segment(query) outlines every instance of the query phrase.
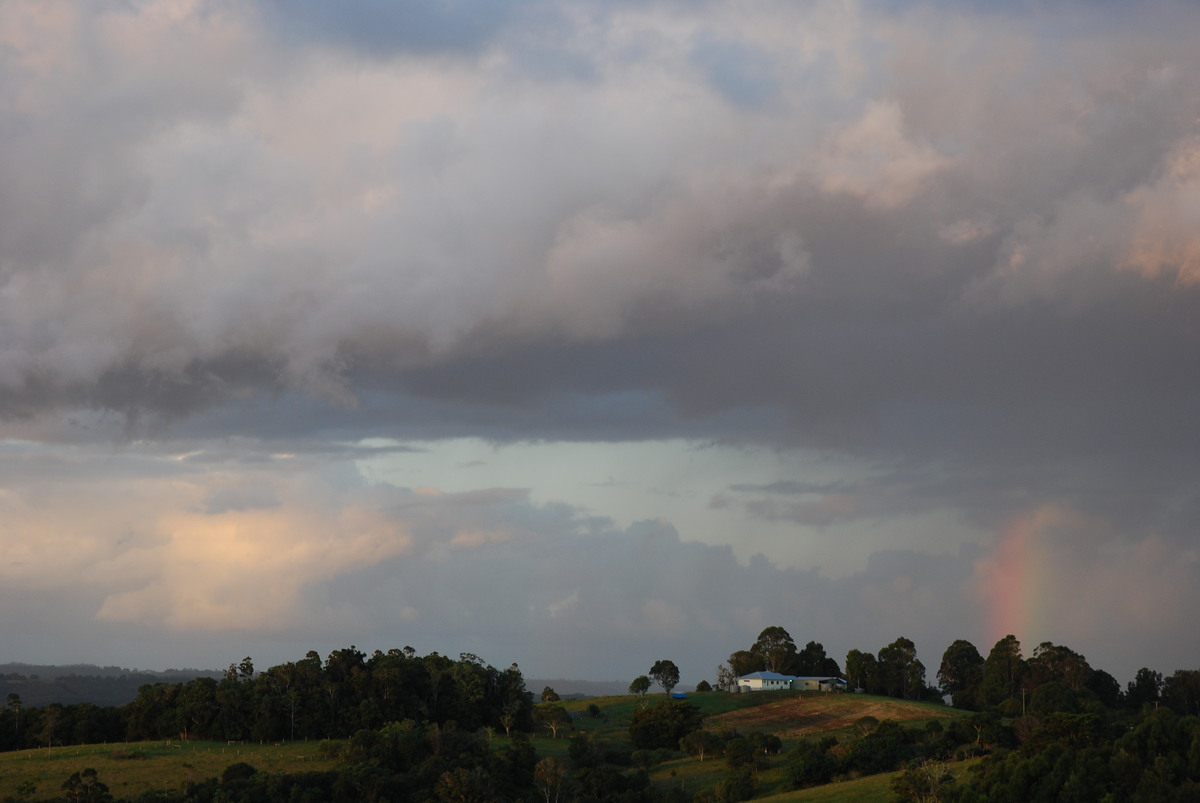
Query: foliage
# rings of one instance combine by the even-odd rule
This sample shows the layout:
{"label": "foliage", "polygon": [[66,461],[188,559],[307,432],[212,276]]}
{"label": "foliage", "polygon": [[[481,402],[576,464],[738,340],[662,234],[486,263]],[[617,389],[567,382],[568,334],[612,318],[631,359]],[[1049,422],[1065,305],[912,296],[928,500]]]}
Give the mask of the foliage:
{"label": "foliage", "polygon": [[898,800],[916,803],[933,803],[941,799],[946,786],[954,782],[954,777],[945,762],[923,760],[918,762],[914,762],[893,778],[892,789]]}
{"label": "foliage", "polygon": [[984,660],[972,642],[959,638],[951,644],[943,654],[937,674],[939,685],[942,692],[951,696],[953,707],[976,711],[979,704],[976,698],[978,687],[982,679]]}
{"label": "foliage", "polygon": [[907,699],[921,699],[925,688],[925,666],[917,659],[915,644],[907,637],[901,637],[879,651],[877,668],[885,693],[889,696]]}
{"label": "foliage", "polygon": [[994,646],[985,660],[978,698],[982,705],[997,706],[1016,697],[1022,679],[1026,671],[1026,663],[1022,655],[1020,642],[1016,637],[1010,634],[998,641]]}
{"label": "foliage", "polygon": [[570,714],[559,703],[547,702],[536,706],[534,712],[534,720],[551,731],[554,738],[558,738],[558,730],[571,729],[572,721]]}
{"label": "foliage", "polygon": [[66,799],[72,803],[108,803],[113,800],[107,785],[99,780],[97,771],[93,768],[87,768],[80,772],[74,772],[62,786]]}
{"label": "foliage", "polygon": [[856,649],[852,649],[847,653],[845,666],[848,686],[851,690],[862,689],[868,693],[874,694],[878,692],[878,671],[877,662],[873,653],[865,653]]}
{"label": "foliage", "polygon": [[680,677],[680,673],[678,668],[672,661],[663,659],[655,662],[648,673],[649,677],[661,686],[666,694],[669,695],[672,689],[678,684]]}
{"label": "foliage", "polygon": [[704,715],[698,707],[683,701],[663,701],[654,706],[635,712],[631,719],[628,731],[630,740],[635,749],[676,748],[682,738],[701,727]]}
{"label": "foliage", "polygon": [[832,779],[838,767],[838,761],[828,750],[835,744],[837,740],[803,740],[788,754],[787,767],[787,779],[792,788],[804,788],[826,784]]}
{"label": "foliage", "polygon": [[772,626],[764,629],[750,649],[751,653],[760,659],[765,670],[773,672],[788,672],[797,654],[796,646],[790,634],[784,628],[777,626]]}
{"label": "foliage", "polygon": [[629,693],[637,696],[640,702],[644,702],[644,697],[651,687],[651,681],[649,677],[645,675],[640,675],[631,682],[628,688]]}
{"label": "foliage", "polygon": [[723,748],[724,742],[715,732],[701,729],[692,731],[680,739],[679,748],[690,756],[697,757],[702,763],[706,756],[717,755]]}
{"label": "foliage", "polygon": [[[0,748],[41,746],[21,764],[32,766],[98,734],[111,744],[149,734],[157,742],[104,748],[61,767],[58,777],[4,775],[3,794],[34,797],[38,785],[63,800],[111,800],[94,767],[138,803],[215,800],[525,800],[542,799],[658,801],[697,793],[696,800],[731,800],[788,786],[799,789],[843,778],[903,770],[883,783],[903,799],[986,800],[1180,800],[1200,797],[1200,670],[1179,670],[1168,677],[1144,668],[1126,690],[1070,648],[1043,641],[1026,661],[1016,638],[1008,635],[982,660],[971,643],[958,640],[943,654],[937,681],[959,706],[979,706],[980,712],[914,726],[862,717],[858,733],[842,725],[836,739],[798,741],[783,762],[770,762],[783,743],[765,728],[700,730],[705,714],[732,711],[772,699],[764,695],[696,695],[693,702],[666,701],[640,712],[634,697],[534,704],[516,665],[498,671],[471,654],[418,656],[411,648],[368,655],[352,647],[257,672],[249,658],[230,666],[224,677],[144,684],[134,702],[120,708],[81,704],[30,707],[13,693],[0,710]],[[853,685],[918,700],[925,693],[924,670],[912,641],[902,637],[874,655],[851,649],[845,671]],[[819,641],[788,650],[786,630],[768,628],[763,634],[779,636],[791,673],[829,664]],[[229,755],[218,765],[198,763],[198,738],[219,739]],[[668,694],[678,682],[678,669],[671,661],[657,661],[650,672]],[[307,753],[313,764],[282,767],[262,751],[273,742],[282,754]],[[541,757],[525,733],[536,725],[554,736],[567,727],[581,730],[571,740],[540,739]],[[170,788],[127,787],[125,777],[141,773]],[[969,774],[948,761],[967,756],[985,756]],[[731,667],[751,650],[732,654]],[[850,703],[855,695],[829,697]]]}

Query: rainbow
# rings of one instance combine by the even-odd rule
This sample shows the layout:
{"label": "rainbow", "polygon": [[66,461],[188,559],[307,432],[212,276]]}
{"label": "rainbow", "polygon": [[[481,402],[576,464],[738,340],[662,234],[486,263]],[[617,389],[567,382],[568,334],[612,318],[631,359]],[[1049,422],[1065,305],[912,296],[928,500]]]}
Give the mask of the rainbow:
{"label": "rainbow", "polygon": [[1049,532],[1078,519],[1075,514],[1057,505],[1045,505],[1033,511],[1014,516],[1001,530],[993,554],[984,561],[982,584],[987,610],[986,616],[988,637],[993,643],[1011,633],[1021,639],[1034,637],[1045,630],[1054,605],[1053,595],[1052,560],[1046,537]]}

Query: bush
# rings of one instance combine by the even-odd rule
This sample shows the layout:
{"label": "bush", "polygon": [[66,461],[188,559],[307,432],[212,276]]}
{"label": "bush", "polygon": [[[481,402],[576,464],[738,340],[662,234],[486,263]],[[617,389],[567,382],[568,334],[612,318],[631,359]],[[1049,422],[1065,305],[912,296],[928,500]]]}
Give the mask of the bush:
{"label": "bush", "polygon": [[837,760],[828,751],[828,741],[820,743],[804,740],[789,753],[786,774],[789,785],[797,789],[826,784],[831,781],[837,769]]}
{"label": "bush", "polygon": [[221,776],[221,783],[224,784],[248,779],[258,772],[256,768],[245,762],[237,762],[226,767]]}
{"label": "bush", "polygon": [[748,769],[744,769],[731,775],[717,784],[715,791],[715,799],[721,803],[738,803],[752,798],[757,790],[758,784],[757,780]]}
{"label": "bush", "polygon": [[637,711],[633,714],[629,728],[630,741],[635,749],[649,749],[664,748],[672,751],[677,747],[681,738],[701,727],[705,715],[697,707],[682,701],[660,702],[652,707]]}

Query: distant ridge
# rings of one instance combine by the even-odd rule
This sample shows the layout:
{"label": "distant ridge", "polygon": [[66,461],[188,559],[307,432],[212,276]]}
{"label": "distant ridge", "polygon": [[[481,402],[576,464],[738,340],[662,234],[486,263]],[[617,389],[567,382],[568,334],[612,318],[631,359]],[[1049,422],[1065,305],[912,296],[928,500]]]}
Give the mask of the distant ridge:
{"label": "distant ridge", "polygon": [[225,672],[219,670],[171,669],[163,671],[141,670],[110,666],[103,667],[87,664],[59,665],[39,665],[20,663],[0,664],[0,701],[6,700],[9,694],[17,694],[25,707],[39,707],[54,703],[65,705],[84,703],[107,706],[117,706],[131,702],[136,698],[139,686],[155,683],[183,683],[198,677],[221,678]]}
{"label": "distant ridge", "polygon": [[534,694],[535,701],[539,700],[541,692],[545,687],[549,686],[561,697],[593,697],[628,694],[629,681],[597,681],[556,678],[552,679],[534,678],[525,678],[526,689]]}

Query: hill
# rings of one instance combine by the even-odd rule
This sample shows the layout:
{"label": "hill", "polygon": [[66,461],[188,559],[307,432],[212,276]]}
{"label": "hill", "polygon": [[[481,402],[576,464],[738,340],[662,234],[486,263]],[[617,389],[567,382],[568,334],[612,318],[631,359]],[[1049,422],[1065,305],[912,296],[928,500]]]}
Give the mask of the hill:
{"label": "hill", "polygon": [[119,706],[133,701],[142,685],[162,682],[171,683],[183,683],[198,677],[220,678],[224,673],[216,670],[170,669],[161,672],[123,668],[114,666],[77,665],[63,666],[10,663],[0,665],[0,700],[6,700],[9,694],[17,694],[25,707],[37,707],[56,703],[64,705],[87,703],[103,706]]}
{"label": "hill", "polygon": [[935,719],[942,719],[962,713],[944,706],[863,695],[838,694],[809,697],[790,697],[722,714],[712,718],[706,723],[707,727],[724,726],[743,731],[757,731],[774,733],[782,738],[809,737],[824,733],[845,731],[854,727],[855,722],[864,717],[871,717],[880,721],[887,719],[903,723],[920,724]]}
{"label": "hill", "polygon": [[[326,746],[338,743],[289,742],[258,744],[162,741],[115,745],[68,746],[0,754],[0,799],[18,795],[24,784],[36,787],[40,795],[56,793],[69,774],[92,766],[117,797],[131,799],[151,789],[180,789],[184,782],[220,776],[225,767],[241,760],[272,774],[313,772],[340,766]],[[747,694],[702,693],[689,695],[687,700],[707,715],[706,728],[777,734],[783,740],[785,752],[803,738],[829,734],[847,741],[859,735],[854,722],[865,716],[902,722],[906,727],[921,728],[930,719],[949,720],[963,713],[946,707],[863,695],[797,694],[791,691]],[[664,695],[649,695],[642,701],[629,695],[563,701],[563,707],[572,713],[574,730],[617,748],[628,745],[628,723],[643,701],[650,706],[667,699]],[[653,785],[663,791],[677,786],[692,792],[712,788],[729,774],[724,760],[701,761],[677,754],[649,770]],[[774,756],[766,762],[759,774],[761,797],[788,792],[777,800],[824,800],[817,791],[787,792],[784,756]],[[888,799],[888,776],[874,776],[826,791],[842,795],[828,800]],[[553,738],[543,728],[531,740],[537,755],[569,760],[570,738]],[[492,749],[501,749],[509,740],[492,735]]]}

